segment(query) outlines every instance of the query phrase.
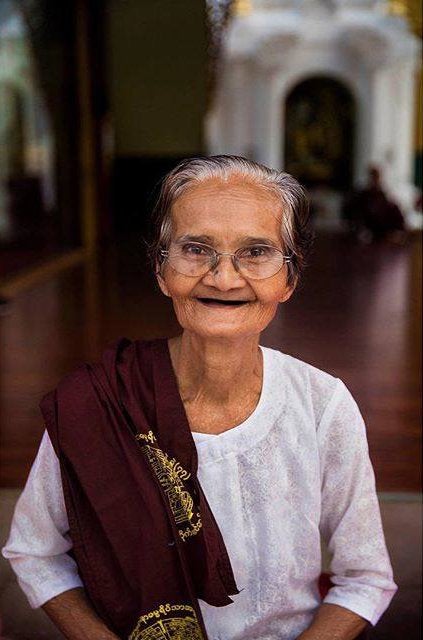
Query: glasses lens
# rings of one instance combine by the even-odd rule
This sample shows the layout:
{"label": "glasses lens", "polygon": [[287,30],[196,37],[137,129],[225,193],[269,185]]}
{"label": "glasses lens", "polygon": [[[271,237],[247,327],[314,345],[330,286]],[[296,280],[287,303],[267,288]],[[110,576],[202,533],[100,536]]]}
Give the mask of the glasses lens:
{"label": "glasses lens", "polygon": [[237,254],[239,267],[240,272],[250,279],[263,279],[274,276],[283,266],[285,259],[283,254],[277,249],[270,246],[260,245],[245,248]]}
{"label": "glasses lens", "polygon": [[214,253],[211,248],[195,243],[189,243],[181,245],[177,245],[170,248],[168,259],[170,266],[176,271],[181,274],[194,277],[203,275],[209,270],[213,262]]}

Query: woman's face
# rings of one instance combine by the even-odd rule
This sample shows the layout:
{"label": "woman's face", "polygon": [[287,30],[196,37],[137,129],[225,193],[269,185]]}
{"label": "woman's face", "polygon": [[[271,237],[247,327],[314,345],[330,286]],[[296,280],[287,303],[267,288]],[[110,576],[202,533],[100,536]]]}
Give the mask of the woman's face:
{"label": "woman's face", "polygon": [[[176,272],[166,261],[158,278],[161,291],[172,298],[177,319],[184,330],[202,337],[236,339],[259,334],[270,322],[274,316],[279,303],[288,300],[294,288],[287,285],[287,264],[277,274],[263,280],[249,280],[236,271],[229,256],[222,256],[216,269],[198,277],[189,277]],[[234,176],[227,182],[213,179],[191,187],[172,206],[172,242],[178,242],[182,237],[189,236],[191,242],[200,242],[210,245],[218,251],[233,253],[241,247],[269,242],[282,249],[280,227],[282,213],[279,198],[256,185],[247,183]],[[233,306],[210,302],[210,300],[222,301],[229,300],[244,303]],[[207,303],[201,300],[208,299]]]}

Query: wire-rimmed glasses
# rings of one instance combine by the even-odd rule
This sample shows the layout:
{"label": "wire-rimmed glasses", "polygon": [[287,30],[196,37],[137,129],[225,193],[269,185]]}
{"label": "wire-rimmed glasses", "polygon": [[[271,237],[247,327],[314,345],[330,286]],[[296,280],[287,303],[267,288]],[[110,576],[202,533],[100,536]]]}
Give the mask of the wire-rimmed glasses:
{"label": "wire-rimmed glasses", "polygon": [[187,242],[180,244],[172,244],[168,250],[160,250],[160,255],[176,272],[189,277],[203,277],[207,272],[215,270],[222,256],[229,256],[236,271],[245,278],[257,280],[269,278],[277,274],[285,264],[292,260],[291,256],[285,255],[282,250],[271,245],[256,244],[238,249],[235,253],[219,252],[209,245],[196,242]]}

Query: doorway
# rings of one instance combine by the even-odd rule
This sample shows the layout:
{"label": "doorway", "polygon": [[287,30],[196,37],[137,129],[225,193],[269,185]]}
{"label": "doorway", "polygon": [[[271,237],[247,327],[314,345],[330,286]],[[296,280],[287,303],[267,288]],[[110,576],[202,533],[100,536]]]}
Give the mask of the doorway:
{"label": "doorway", "polygon": [[339,191],[345,191],[351,188],[353,181],[354,148],[356,121],[356,109],[353,95],[347,87],[336,79],[321,76],[310,78],[295,86],[288,96],[286,102],[285,120],[284,163],[285,170],[293,175],[308,188],[323,186]]}

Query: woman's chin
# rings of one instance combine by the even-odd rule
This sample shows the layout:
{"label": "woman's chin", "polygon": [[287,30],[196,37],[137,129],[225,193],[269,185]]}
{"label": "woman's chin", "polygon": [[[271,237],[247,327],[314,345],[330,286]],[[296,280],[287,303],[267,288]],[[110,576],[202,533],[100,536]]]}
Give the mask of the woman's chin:
{"label": "woman's chin", "polygon": [[254,309],[250,305],[241,309],[227,310],[206,309],[199,312],[198,309],[190,309],[191,313],[186,313],[185,309],[175,308],[178,321],[182,328],[189,333],[200,336],[204,338],[240,339],[255,335],[259,335],[268,325],[274,316],[278,304],[272,305],[265,309]]}
{"label": "woman's chin", "polygon": [[245,324],[233,324],[220,321],[215,321],[206,325],[202,324],[200,326],[190,324],[185,326],[181,324],[182,328],[189,333],[202,338],[219,339],[241,339],[249,336],[261,334],[261,328],[254,326],[249,326]]}

